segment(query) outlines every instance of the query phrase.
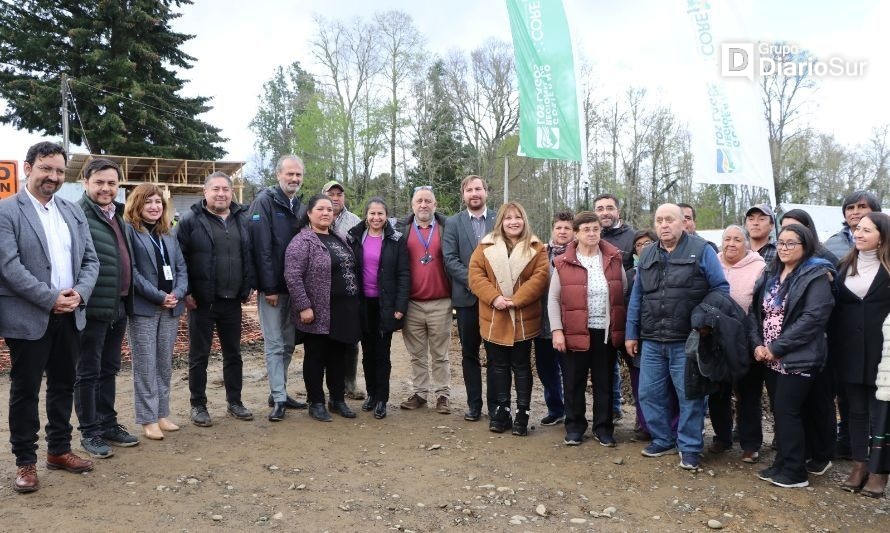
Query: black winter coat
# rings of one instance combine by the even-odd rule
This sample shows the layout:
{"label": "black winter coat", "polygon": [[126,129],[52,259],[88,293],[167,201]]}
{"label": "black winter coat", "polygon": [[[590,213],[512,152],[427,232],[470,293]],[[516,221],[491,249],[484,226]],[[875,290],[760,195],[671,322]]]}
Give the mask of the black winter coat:
{"label": "black winter coat", "polygon": [[[802,269],[788,289],[782,331],[778,338],[767,347],[778,358],[787,371],[803,371],[815,369],[821,370],[826,364],[827,358],[826,328],[835,303],[830,276],[833,272],[833,267],[823,260],[811,258],[797,268]],[[765,271],[756,284],[754,290],[751,310],[748,316],[749,330],[752,347],[763,346],[763,300],[770,272]]]}
{"label": "black winter coat", "polygon": [[864,299],[861,299],[846,288],[845,281],[847,274],[846,270],[840,273],[836,280],[838,296],[829,331],[830,352],[829,365],[844,383],[875,385],[877,374],[877,367],[882,357],[882,325],[890,310],[890,274],[881,266]]}
{"label": "black winter coat", "polygon": [[253,266],[256,278],[255,288],[268,295],[287,294],[287,287],[283,276],[285,251],[298,230],[298,223],[307,210],[299,196],[292,212],[288,199],[279,186],[275,185],[260,192],[250,207],[248,227],[253,259]]}
{"label": "black winter coat", "polygon": [[634,228],[623,222],[619,228],[606,228],[602,230],[602,238],[617,248],[621,251],[623,267],[626,272],[634,266],[633,254],[634,256],[633,239],[636,232]]}
{"label": "black winter coat", "polygon": [[753,350],[749,340],[747,317],[745,311],[727,294],[717,291],[711,291],[693,311],[691,318],[692,327],[697,330],[706,327],[711,328],[711,333],[700,338],[697,353],[697,366],[704,376],[715,382],[732,383],[742,378],[748,373],[752,359]]}
{"label": "black winter coat", "polygon": [[[404,316],[407,312],[411,282],[407,240],[387,222],[384,228],[384,236],[377,276],[380,319],[380,329],[389,332],[400,330],[403,326]],[[365,220],[348,231],[348,241],[353,251],[356,261],[356,269],[359,279],[360,294],[363,302],[362,309],[362,330],[368,332],[367,308],[364,304],[363,288],[363,241],[367,227]],[[396,319],[393,314],[398,311],[403,314],[403,319]]]}
{"label": "black winter coat", "polygon": [[[199,304],[213,301],[216,295],[215,250],[213,239],[213,232],[210,224],[215,223],[207,219],[209,215],[204,207],[205,201],[195,202],[174,229],[187,266],[189,281],[188,294],[192,295]],[[238,296],[239,300],[245,300],[256,283],[251,253],[248,233],[247,210],[245,206],[231,202],[229,218],[238,224],[242,243],[241,249],[243,280]]]}

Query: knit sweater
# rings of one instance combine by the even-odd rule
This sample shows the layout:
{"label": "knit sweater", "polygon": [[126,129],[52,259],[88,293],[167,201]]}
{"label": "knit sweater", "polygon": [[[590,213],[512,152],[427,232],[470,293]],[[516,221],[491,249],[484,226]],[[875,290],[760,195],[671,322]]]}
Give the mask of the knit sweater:
{"label": "knit sweater", "polygon": [[890,314],[883,323],[883,341],[882,358],[878,368],[878,372],[876,382],[877,389],[876,394],[876,399],[883,401],[890,402]]}
{"label": "knit sweater", "polygon": [[857,261],[857,276],[848,275],[845,280],[845,285],[850,291],[861,299],[865,297],[868,292],[881,265],[877,255],[877,250],[859,251]]}

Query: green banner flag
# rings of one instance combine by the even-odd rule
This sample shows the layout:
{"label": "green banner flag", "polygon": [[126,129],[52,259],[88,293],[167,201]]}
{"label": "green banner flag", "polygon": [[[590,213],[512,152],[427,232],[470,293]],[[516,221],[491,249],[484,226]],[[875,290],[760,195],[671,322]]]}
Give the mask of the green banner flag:
{"label": "green banner flag", "polygon": [[567,21],[561,0],[507,0],[519,86],[520,148],[524,155],[535,158],[580,161],[582,157],[581,142],[572,47]]}

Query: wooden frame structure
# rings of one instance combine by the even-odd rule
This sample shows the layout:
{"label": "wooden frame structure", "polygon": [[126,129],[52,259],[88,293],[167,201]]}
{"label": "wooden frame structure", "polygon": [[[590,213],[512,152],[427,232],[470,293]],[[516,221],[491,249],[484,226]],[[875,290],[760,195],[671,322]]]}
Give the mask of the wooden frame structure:
{"label": "wooden frame structure", "polygon": [[72,154],[69,158],[66,170],[66,181],[77,181],[83,179],[83,169],[92,159],[101,158],[108,159],[120,165],[124,176],[121,186],[129,190],[144,182],[155,183],[163,187],[168,197],[177,193],[192,194],[201,194],[206,176],[217,171],[223,171],[232,178],[235,198],[239,203],[243,202],[244,179],[242,173],[245,162],[229,161],[211,161],[122,156],[99,154]]}

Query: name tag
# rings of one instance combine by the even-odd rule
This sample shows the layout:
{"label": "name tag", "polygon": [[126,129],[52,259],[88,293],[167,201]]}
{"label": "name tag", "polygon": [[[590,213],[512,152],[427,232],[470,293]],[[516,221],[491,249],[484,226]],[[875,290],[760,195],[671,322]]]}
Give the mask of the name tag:
{"label": "name tag", "polygon": [[173,274],[172,267],[169,265],[163,265],[163,271],[164,279],[168,281],[172,281],[173,279]]}

